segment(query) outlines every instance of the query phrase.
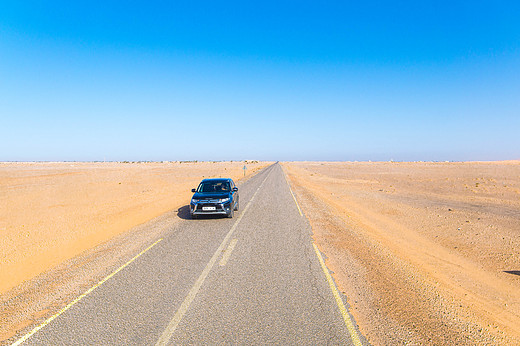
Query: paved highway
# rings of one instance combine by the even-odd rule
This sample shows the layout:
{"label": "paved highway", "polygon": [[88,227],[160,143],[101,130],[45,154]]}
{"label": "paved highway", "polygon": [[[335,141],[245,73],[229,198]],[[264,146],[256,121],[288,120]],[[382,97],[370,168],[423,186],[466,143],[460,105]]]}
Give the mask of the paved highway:
{"label": "paved highway", "polygon": [[366,344],[344,306],[345,299],[338,294],[312,242],[310,225],[300,211],[280,165],[276,163],[260,172],[240,186],[240,210],[233,219],[219,218],[190,219],[185,206],[179,215],[185,219],[172,226],[170,230],[101,282],[16,343],[27,345],[55,345],[70,344],[93,345],[109,344],[113,345],[224,344]]}

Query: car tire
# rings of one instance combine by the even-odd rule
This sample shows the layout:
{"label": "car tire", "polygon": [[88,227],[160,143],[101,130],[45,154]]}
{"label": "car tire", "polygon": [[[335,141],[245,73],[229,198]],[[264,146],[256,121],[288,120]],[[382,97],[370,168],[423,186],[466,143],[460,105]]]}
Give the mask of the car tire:
{"label": "car tire", "polygon": [[235,205],[234,210],[237,211],[239,210],[239,201],[238,199]]}
{"label": "car tire", "polygon": [[229,218],[233,218],[234,214],[234,210],[232,207],[230,211],[228,215],[227,213],[227,217]]}

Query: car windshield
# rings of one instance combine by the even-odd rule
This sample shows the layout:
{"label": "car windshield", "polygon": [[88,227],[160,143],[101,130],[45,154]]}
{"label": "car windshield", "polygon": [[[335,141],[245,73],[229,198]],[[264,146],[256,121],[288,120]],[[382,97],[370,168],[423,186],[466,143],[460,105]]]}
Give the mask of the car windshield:
{"label": "car windshield", "polygon": [[229,192],[230,191],[230,187],[229,182],[225,181],[217,181],[215,182],[202,182],[199,186],[197,190],[197,192],[208,193]]}

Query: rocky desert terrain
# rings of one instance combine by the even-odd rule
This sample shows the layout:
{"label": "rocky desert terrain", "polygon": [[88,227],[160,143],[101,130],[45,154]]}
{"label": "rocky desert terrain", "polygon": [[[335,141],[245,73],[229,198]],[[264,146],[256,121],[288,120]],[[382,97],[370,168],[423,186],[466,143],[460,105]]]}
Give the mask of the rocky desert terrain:
{"label": "rocky desert terrain", "polygon": [[353,314],[369,341],[374,344],[520,344],[520,161],[507,162],[413,163],[389,162],[285,162],[284,168],[304,212],[311,222],[316,243],[328,258],[327,262],[339,287],[346,295]]}

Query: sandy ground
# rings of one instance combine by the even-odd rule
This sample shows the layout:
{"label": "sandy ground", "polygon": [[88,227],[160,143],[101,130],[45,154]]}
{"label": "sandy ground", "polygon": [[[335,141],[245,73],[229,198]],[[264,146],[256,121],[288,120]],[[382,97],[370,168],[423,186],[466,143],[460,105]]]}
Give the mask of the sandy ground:
{"label": "sandy ground", "polygon": [[[230,177],[236,180],[242,179],[244,162],[168,163],[75,163],[0,163],[0,294],[4,293],[23,282],[85,251],[105,242],[123,232],[171,210],[188,204],[191,192],[204,177]],[[247,172],[248,177],[268,163],[247,162]]]}
{"label": "sandy ground", "polygon": [[328,257],[327,261],[340,288],[347,295],[352,312],[369,341],[374,344],[520,344],[520,162],[424,163],[323,163],[284,163],[285,170],[306,215],[310,219],[316,243]]}

